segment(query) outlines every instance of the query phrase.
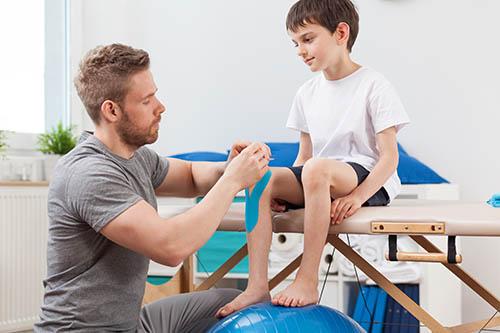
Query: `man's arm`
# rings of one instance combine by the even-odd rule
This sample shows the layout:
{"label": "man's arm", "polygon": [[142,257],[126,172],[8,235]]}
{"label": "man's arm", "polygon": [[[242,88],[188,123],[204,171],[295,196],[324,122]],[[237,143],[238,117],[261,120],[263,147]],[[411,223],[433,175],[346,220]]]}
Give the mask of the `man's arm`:
{"label": "man's arm", "polygon": [[[185,258],[200,248],[213,234],[232,203],[233,198],[242,188],[247,187],[255,183],[267,172],[269,156],[267,152],[264,152],[260,144],[252,144],[228,164],[224,173],[200,203],[186,212],[168,219],[161,218],[153,207],[144,201],[140,201],[125,211],[101,229],[101,233],[107,238],[120,245],[142,254],[160,263],[170,266],[175,266],[182,262]],[[177,184],[182,187],[181,183]]]}
{"label": "man's arm", "polygon": [[[228,157],[228,161],[224,162],[190,162],[177,159],[169,158],[169,170],[165,178],[160,186],[155,191],[156,195],[164,196],[193,197],[205,195],[215,184],[224,172],[228,164],[246,148],[252,143],[245,141],[238,141],[233,144]],[[257,143],[264,154],[270,155],[269,147],[263,144]]]}
{"label": "man's arm", "polygon": [[176,266],[202,246],[212,235],[216,231],[217,227],[231,205],[234,195],[240,190],[238,185],[221,179],[199,204],[182,214],[166,219],[161,218],[153,207],[143,200],[135,204],[105,226],[101,231],[104,236],[116,243],[148,257],[159,263],[169,266]]}
{"label": "man's arm", "polygon": [[160,196],[194,197],[204,195],[210,190],[224,173],[226,162],[191,162],[172,158],[168,158],[169,164],[169,170],[161,185],[155,189],[155,193]]}

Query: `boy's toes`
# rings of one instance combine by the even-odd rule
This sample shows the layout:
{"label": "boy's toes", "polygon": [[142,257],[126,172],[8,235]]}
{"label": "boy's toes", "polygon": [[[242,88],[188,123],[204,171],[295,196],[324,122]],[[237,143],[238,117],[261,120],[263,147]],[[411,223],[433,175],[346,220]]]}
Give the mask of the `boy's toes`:
{"label": "boy's toes", "polygon": [[216,317],[220,318],[225,317],[234,312],[234,308],[229,304],[226,304],[226,305],[219,309],[216,315]]}
{"label": "boy's toes", "polygon": [[225,311],[225,307],[226,306],[222,307],[219,309],[218,310],[216,313],[216,317],[220,318],[224,316]]}
{"label": "boy's toes", "polygon": [[277,295],[275,295],[272,299],[272,303],[275,305],[280,305],[280,300],[282,296],[279,292]]}

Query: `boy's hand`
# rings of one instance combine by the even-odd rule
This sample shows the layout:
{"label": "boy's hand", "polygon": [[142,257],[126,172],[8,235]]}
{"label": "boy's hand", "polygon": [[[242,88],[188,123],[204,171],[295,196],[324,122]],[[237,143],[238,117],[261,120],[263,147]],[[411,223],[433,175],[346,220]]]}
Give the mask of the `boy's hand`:
{"label": "boy's hand", "polygon": [[358,196],[351,194],[343,197],[337,198],[332,202],[331,207],[331,224],[340,224],[344,219],[353,215],[361,206],[363,202]]}

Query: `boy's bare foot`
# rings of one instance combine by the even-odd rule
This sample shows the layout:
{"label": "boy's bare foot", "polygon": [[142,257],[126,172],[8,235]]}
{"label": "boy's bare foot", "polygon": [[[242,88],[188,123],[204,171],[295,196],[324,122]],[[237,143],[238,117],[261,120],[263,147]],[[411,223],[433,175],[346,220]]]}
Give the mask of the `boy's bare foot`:
{"label": "boy's bare foot", "polygon": [[264,289],[258,290],[247,290],[242,293],[235,298],[235,299],[218,310],[215,317],[224,317],[245,307],[253,304],[265,301],[269,301],[271,299],[269,291]]}
{"label": "boy's bare foot", "polygon": [[272,302],[275,305],[279,305],[289,307],[305,306],[311,304],[317,304],[319,297],[317,287],[317,283],[307,280],[296,278],[296,280],[284,290],[280,292],[273,297]]}

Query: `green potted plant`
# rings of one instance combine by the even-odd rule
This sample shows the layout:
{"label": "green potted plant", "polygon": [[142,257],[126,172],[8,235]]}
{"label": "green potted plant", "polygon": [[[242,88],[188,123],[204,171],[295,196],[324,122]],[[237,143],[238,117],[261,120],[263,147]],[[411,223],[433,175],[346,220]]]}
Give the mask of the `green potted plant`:
{"label": "green potted plant", "polygon": [[0,130],[0,157],[4,157],[3,156],[8,146],[6,141],[7,137],[6,132],[2,130]]}
{"label": "green potted plant", "polygon": [[59,121],[56,127],[52,127],[50,131],[38,136],[38,150],[45,154],[44,164],[45,174],[45,180],[50,181],[52,177],[53,170],[59,158],[67,153],[75,147],[77,140],[76,136],[73,135],[74,126],[72,125],[66,127]]}
{"label": "green potted plant", "polygon": [[0,130],[0,180],[4,180],[9,178],[8,177],[10,173],[8,169],[9,165],[7,160],[6,162],[5,152],[8,146],[6,141],[7,139],[6,131]]}

